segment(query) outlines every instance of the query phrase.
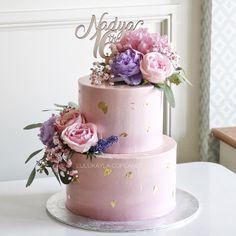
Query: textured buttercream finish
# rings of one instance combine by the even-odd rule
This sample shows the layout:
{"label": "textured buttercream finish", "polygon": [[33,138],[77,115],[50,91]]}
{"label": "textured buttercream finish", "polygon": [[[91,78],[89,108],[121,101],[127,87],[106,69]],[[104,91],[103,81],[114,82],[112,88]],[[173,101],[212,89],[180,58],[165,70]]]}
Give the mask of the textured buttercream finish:
{"label": "textured buttercream finish", "polygon": [[149,151],[155,149],[162,144],[163,111],[163,93],[152,85],[133,86],[122,85],[110,86],[100,85],[102,86],[91,85],[91,82],[88,77],[83,77],[79,79],[79,99],[80,109],[88,121],[97,125],[99,135],[105,138],[114,135],[119,136],[119,142],[113,145],[108,151],[110,153],[136,153]]}
{"label": "textured buttercream finish", "polygon": [[176,177],[176,143],[171,137],[163,136],[163,144],[155,150],[144,153],[128,154],[106,154],[97,156],[97,158],[92,160],[86,159],[86,155],[77,153],[72,156],[73,167],[79,171],[79,181],[71,183],[67,187],[67,197],[66,204],[67,208],[76,214],[99,220],[124,221],[139,220],[162,216],[174,209],[175,205]]}

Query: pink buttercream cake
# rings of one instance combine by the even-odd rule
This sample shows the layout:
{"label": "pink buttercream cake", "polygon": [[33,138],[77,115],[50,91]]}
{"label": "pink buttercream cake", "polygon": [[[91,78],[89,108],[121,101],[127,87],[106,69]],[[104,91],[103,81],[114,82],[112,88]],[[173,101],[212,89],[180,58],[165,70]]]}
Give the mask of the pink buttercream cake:
{"label": "pink buttercream cake", "polygon": [[67,187],[67,196],[66,205],[69,210],[76,214],[99,220],[116,221],[131,221],[140,220],[162,216],[169,213],[175,206],[176,174],[176,142],[171,138],[162,134],[163,120],[163,96],[161,91],[157,89],[152,85],[131,87],[126,85],[119,85],[113,86],[103,85],[99,86],[91,85],[88,77],[82,77],[79,81],[79,102],[81,111],[89,121],[97,125],[100,137],[107,137],[114,135],[119,137],[118,142],[111,147],[107,153],[97,156],[97,158],[90,161],[86,159],[86,155],[77,153],[72,156],[73,167],[79,171],[79,181],[70,183]]}

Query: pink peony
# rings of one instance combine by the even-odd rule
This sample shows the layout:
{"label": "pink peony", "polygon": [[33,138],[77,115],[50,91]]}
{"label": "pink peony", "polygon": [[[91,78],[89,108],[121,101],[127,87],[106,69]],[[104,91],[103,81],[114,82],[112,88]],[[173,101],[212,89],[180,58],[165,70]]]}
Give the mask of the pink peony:
{"label": "pink peony", "polygon": [[167,77],[171,75],[173,72],[173,67],[169,59],[165,56],[157,52],[152,52],[145,55],[144,56],[140,63],[140,69],[145,79],[152,83],[163,83]]}
{"label": "pink peony", "polygon": [[61,133],[67,126],[72,125],[75,121],[79,120],[79,122],[84,123],[85,121],[84,117],[82,115],[78,110],[74,109],[65,109],[61,114],[56,120],[56,127],[58,132]]}
{"label": "pink peony", "polygon": [[73,150],[77,152],[82,153],[86,152],[89,150],[91,146],[93,146],[97,143],[98,139],[97,134],[97,130],[95,125],[91,123],[83,123],[82,124],[81,119],[79,119],[71,125],[65,128],[62,133],[61,137],[66,144]]}
{"label": "pink peony", "polygon": [[[116,43],[116,48],[120,53],[125,51],[130,48],[138,51],[142,53],[142,54],[146,54],[152,52],[158,52],[167,57],[172,63],[175,67],[178,67],[178,61],[179,57],[173,49],[166,35],[162,36],[158,33],[154,33],[150,34],[146,28],[140,28],[133,31],[126,31],[121,38],[119,42]],[[116,55],[116,52],[113,53]]]}
{"label": "pink peony", "polygon": [[139,29],[132,31],[128,31],[124,33],[120,40],[116,45],[117,49],[119,52],[123,52],[128,49],[131,48],[136,50],[144,54],[145,54],[152,51],[153,45],[154,43],[153,38],[150,34],[146,28],[139,28]]}

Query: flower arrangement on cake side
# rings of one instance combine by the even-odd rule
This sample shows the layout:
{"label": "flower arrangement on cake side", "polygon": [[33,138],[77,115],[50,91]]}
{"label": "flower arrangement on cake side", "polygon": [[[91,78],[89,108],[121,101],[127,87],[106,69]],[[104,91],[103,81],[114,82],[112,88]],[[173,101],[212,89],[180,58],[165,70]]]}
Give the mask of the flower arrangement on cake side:
{"label": "flower arrangement on cake side", "polygon": [[28,187],[33,181],[37,172],[48,174],[51,169],[59,182],[60,183],[69,184],[69,183],[78,179],[78,171],[73,168],[71,158],[74,152],[83,153],[91,159],[104,152],[112,145],[118,141],[118,137],[113,135],[107,138],[99,138],[96,125],[87,121],[83,114],[79,110],[76,104],[70,103],[67,105],[61,105],[55,104],[58,108],[59,114],[53,114],[43,123],[31,124],[23,128],[27,130],[39,128],[39,138],[45,147],[34,152],[26,159],[25,163],[27,163],[35,156],[43,151],[42,157],[36,161],[36,164],[31,173],[27,182],[26,187]]}
{"label": "flower arrangement on cake side", "polygon": [[173,107],[175,107],[175,102],[172,90],[171,89],[171,84],[178,85],[183,82],[188,82],[183,70],[179,65],[179,57],[172,47],[166,35],[162,36],[158,33],[150,34],[146,28],[140,28],[132,31],[126,31],[118,42],[110,45],[111,53],[103,63],[94,62],[94,67],[90,69],[92,70],[90,77],[91,83],[95,85],[100,85],[106,83],[110,85],[114,85],[119,82],[123,82],[131,86],[151,84],[158,88],[163,90],[169,103]]}

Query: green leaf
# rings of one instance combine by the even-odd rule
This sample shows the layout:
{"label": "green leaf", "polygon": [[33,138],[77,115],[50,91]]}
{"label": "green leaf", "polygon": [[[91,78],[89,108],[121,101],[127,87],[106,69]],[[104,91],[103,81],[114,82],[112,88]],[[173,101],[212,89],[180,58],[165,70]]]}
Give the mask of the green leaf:
{"label": "green leaf", "polygon": [[49,175],[49,171],[45,168],[43,169],[46,175]]}
{"label": "green leaf", "polygon": [[88,151],[87,150],[86,156],[86,160],[89,159],[91,160],[89,161],[91,161],[97,157],[96,155],[99,155],[99,153],[92,153]]}
{"label": "green leaf", "polygon": [[174,73],[166,79],[168,80],[171,82],[169,83],[173,83],[177,85],[178,85],[182,82],[185,82],[181,79],[183,78],[180,78],[180,74],[178,73]]}
{"label": "green leaf", "polygon": [[34,123],[36,124],[32,124],[25,126],[27,127],[22,128],[25,130],[28,130],[36,128],[40,128],[42,125],[42,123]]}
{"label": "green leaf", "polygon": [[90,154],[88,150],[86,153],[86,161],[88,159]]}
{"label": "green leaf", "polygon": [[26,187],[30,186],[32,183],[35,177],[36,173],[36,168],[34,168],[31,173],[26,184]]}
{"label": "green leaf", "polygon": [[176,72],[172,74],[172,75],[167,78],[168,81],[170,81],[170,83],[174,83],[174,84],[178,85],[182,82],[189,83],[187,84],[192,85],[190,81],[187,78],[183,69],[179,67],[177,69],[176,67]]}
{"label": "green leaf", "polygon": [[32,153],[31,153],[25,162],[25,165],[30,159],[31,161],[32,156],[33,157],[42,151],[44,149],[40,149],[36,151]]}
{"label": "green leaf", "polygon": [[164,93],[166,97],[167,100],[172,108],[176,107],[175,106],[175,101],[173,93],[170,86],[167,84],[165,84]]}
{"label": "green leaf", "polygon": [[91,162],[94,158],[95,160],[97,156],[95,155],[97,154],[92,154],[91,156],[90,154],[90,160]]}
{"label": "green leaf", "polygon": [[60,179],[58,175],[51,166],[52,171],[59,183],[61,186],[61,182]]}
{"label": "green leaf", "polygon": [[184,70],[180,67],[178,67],[174,70],[179,71]]}
{"label": "green leaf", "polygon": [[73,102],[69,102],[68,104],[68,108],[69,107],[73,108],[78,109],[78,105],[77,104]]}
{"label": "green leaf", "polygon": [[61,174],[59,174],[61,182],[64,184],[68,184],[72,181],[68,179],[69,176],[64,172],[63,171],[64,176]]}
{"label": "green leaf", "polygon": [[67,105],[54,104],[54,106],[61,108],[67,108]]}
{"label": "green leaf", "polygon": [[152,84],[157,88],[163,90],[166,98],[168,102],[171,106],[172,107],[174,108],[175,106],[175,101],[173,93],[170,86],[166,83],[160,83],[156,84]]}
{"label": "green leaf", "polygon": [[163,90],[165,89],[165,84],[159,83],[158,84],[154,84],[155,87]]}
{"label": "green leaf", "polygon": [[180,67],[179,66],[176,70],[179,78],[181,81],[181,82],[185,82],[189,84],[190,85],[192,85],[190,81],[187,79],[185,71]]}
{"label": "green leaf", "polygon": [[182,80],[183,80],[190,85],[193,85],[191,83],[187,78],[185,73],[183,69],[179,72],[181,73],[179,74]]}
{"label": "green leaf", "polygon": [[64,111],[61,109],[46,109],[42,110],[42,112],[55,111]]}
{"label": "green leaf", "polygon": [[145,78],[142,84],[142,85],[146,85],[151,83],[147,80]]}

